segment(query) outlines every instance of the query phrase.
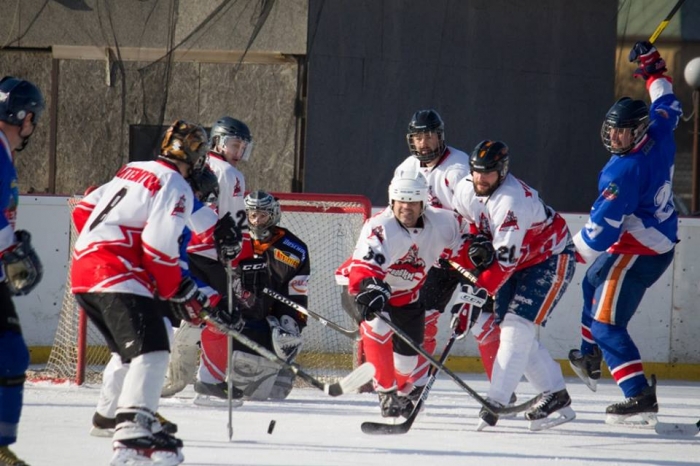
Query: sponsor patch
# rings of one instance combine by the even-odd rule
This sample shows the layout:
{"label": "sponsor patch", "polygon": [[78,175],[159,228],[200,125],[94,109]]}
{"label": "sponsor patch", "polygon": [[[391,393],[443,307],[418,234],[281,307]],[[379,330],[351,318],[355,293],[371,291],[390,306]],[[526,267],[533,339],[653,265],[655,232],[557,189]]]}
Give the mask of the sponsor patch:
{"label": "sponsor patch", "polygon": [[289,295],[299,295],[306,296],[308,293],[308,286],[309,276],[298,276],[293,279],[289,284]]}
{"label": "sponsor patch", "polygon": [[301,264],[301,260],[296,256],[290,253],[286,253],[278,249],[274,250],[274,258],[279,261],[293,268],[297,268]]}
{"label": "sponsor patch", "polygon": [[602,195],[606,200],[611,201],[617,198],[619,194],[619,187],[614,183],[612,182],[603,190]]}

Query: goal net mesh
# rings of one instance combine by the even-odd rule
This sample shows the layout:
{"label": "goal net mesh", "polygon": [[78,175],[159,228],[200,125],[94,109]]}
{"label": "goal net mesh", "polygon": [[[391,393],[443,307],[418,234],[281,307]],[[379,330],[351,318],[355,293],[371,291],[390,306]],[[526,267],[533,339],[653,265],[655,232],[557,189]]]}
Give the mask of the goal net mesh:
{"label": "goal net mesh", "polygon": [[[363,196],[349,195],[325,195],[290,193],[273,193],[279,198],[283,213],[280,225],[290,230],[306,243],[309,249],[311,268],[308,305],[310,310],[348,329],[357,330],[357,325],[341,307],[340,288],[335,283],[334,272],[351,254],[363,223],[372,210],[369,200]],[[110,354],[100,333],[85,317],[71,292],[70,267],[69,263],[67,280],[57,329],[46,368],[35,374],[34,379],[52,380],[57,382],[68,381],[78,383],[99,383]],[[353,340],[309,318],[308,325],[303,332],[304,344],[297,361],[307,372],[324,381],[337,380],[353,368],[356,350]],[[70,243],[72,252],[77,233],[71,221]],[[71,214],[80,199],[72,197],[69,201]]]}

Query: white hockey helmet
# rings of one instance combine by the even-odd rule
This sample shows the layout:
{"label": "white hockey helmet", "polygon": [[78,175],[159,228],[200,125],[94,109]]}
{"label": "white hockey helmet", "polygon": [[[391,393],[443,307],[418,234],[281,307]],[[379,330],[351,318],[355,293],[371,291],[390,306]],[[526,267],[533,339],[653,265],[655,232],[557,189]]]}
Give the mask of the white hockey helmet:
{"label": "white hockey helmet", "polygon": [[395,172],[392,180],[389,186],[389,202],[392,206],[393,201],[412,202],[423,202],[422,211],[428,206],[428,193],[429,189],[427,180],[423,174],[419,171],[414,169],[404,169],[398,168]]}

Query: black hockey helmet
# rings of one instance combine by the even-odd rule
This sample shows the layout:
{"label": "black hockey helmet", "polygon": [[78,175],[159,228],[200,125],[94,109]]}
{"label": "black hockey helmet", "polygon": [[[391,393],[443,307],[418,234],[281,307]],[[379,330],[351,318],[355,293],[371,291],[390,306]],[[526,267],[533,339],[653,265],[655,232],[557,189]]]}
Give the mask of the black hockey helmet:
{"label": "black hockey helmet", "polygon": [[[649,110],[645,102],[641,100],[634,100],[629,97],[623,97],[616,102],[607,112],[605,119],[601,128],[601,138],[603,143],[607,150],[614,154],[618,154],[622,155],[627,153],[640,142],[648,130],[650,123],[649,114]],[[625,128],[630,128],[632,133],[632,139],[630,144],[625,147],[613,148],[611,138],[610,132],[612,128],[622,129]]]}
{"label": "black hockey helmet", "polygon": [[502,181],[508,173],[509,165],[509,150],[507,145],[503,142],[499,141],[483,140],[475,147],[470,156],[469,165],[470,163],[470,171],[483,173],[495,171],[499,172],[499,180]]}
{"label": "black hockey helmet", "polygon": [[[42,94],[36,85],[28,81],[9,76],[5,76],[0,82],[0,120],[14,126],[21,126],[28,113],[32,114],[32,122],[35,126],[45,107],[45,102]],[[20,151],[25,148],[31,135],[22,137],[22,143],[15,150]]]}
{"label": "black hockey helmet", "polygon": [[253,143],[253,139],[249,127],[243,122],[237,119],[226,116],[219,119],[212,127],[210,133],[210,138],[211,150],[218,153],[222,153],[226,137],[234,137],[239,139],[245,143],[243,148],[244,152],[240,160],[247,161],[252,151]]}
{"label": "black hockey helmet", "polygon": [[[414,156],[421,162],[429,162],[442,155],[445,150],[445,138],[444,123],[439,114],[434,109],[426,109],[415,112],[409,123],[406,137],[410,153]],[[411,137],[417,133],[436,132],[439,139],[439,144],[437,150],[424,154],[418,151]]]}
{"label": "black hockey helmet", "polygon": [[218,197],[219,189],[218,180],[216,176],[206,163],[206,156],[202,156],[195,164],[188,180],[191,186],[193,191],[200,201],[209,201],[211,196]]}

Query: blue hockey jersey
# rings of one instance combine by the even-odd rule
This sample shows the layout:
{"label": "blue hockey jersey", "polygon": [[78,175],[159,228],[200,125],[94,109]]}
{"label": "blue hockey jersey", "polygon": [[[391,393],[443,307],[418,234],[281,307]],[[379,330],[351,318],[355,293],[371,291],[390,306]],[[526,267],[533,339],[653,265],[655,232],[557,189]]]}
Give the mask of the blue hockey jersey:
{"label": "blue hockey jersey", "polygon": [[[14,230],[19,196],[17,174],[14,165],[9,143],[4,134],[0,130],[0,208],[2,212],[0,216],[0,256],[15,244]],[[4,270],[0,266],[0,281],[4,281]]]}

